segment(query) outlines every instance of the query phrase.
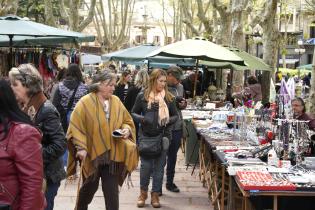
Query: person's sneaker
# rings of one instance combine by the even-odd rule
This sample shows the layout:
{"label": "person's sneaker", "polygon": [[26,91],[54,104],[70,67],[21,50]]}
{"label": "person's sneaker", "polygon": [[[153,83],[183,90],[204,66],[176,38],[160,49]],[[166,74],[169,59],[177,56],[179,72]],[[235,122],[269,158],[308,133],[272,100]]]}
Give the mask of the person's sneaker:
{"label": "person's sneaker", "polygon": [[179,188],[173,183],[171,184],[166,184],[166,189],[172,192],[180,192]]}

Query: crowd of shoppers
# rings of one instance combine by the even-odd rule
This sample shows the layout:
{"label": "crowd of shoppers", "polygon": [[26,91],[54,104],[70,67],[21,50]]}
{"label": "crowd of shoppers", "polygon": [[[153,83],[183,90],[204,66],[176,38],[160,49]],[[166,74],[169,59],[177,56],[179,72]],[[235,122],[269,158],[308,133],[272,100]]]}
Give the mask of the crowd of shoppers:
{"label": "crowd of shoppers", "polygon": [[[0,197],[0,204],[8,204],[15,210],[22,206],[30,206],[24,209],[41,209],[52,210],[54,206],[54,200],[62,181],[66,176],[71,177],[77,173],[77,165],[80,163],[82,184],[79,190],[76,205],[76,209],[86,210],[91,202],[98,187],[101,178],[106,210],[119,210],[119,191],[118,186],[122,184],[128,174],[136,168],[138,163],[138,155],[136,142],[137,134],[151,137],[163,134],[163,152],[155,157],[141,156],[140,175],[140,195],[137,202],[137,207],[143,207],[148,196],[148,186],[152,177],[151,205],[156,208],[161,206],[159,197],[162,193],[162,188],[165,164],[167,177],[166,188],[173,192],[180,192],[174,182],[175,168],[178,150],[181,144],[182,132],[183,128],[181,110],[186,107],[185,92],[183,87],[180,83],[182,72],[179,67],[171,67],[167,72],[160,69],[153,70],[149,76],[147,70],[141,70],[137,73],[133,84],[130,83],[130,71],[125,70],[117,83],[116,75],[107,70],[96,74],[89,85],[85,85],[80,67],[75,64],[70,64],[68,68],[61,70],[58,79],[51,91],[51,103],[43,92],[43,80],[36,67],[31,64],[23,64],[9,71],[9,81],[0,81],[0,99],[1,103],[0,120],[0,144],[7,143],[8,154],[0,150],[0,161],[4,163],[1,167],[8,166],[16,174],[27,173],[25,177],[33,176],[32,182],[22,183],[1,169],[0,185],[7,178],[12,179],[12,183],[8,183],[8,188],[13,188],[16,196],[21,196],[21,201],[17,202],[10,197]],[[5,157],[18,150],[28,151],[33,148],[28,157],[16,156],[16,160],[6,163]],[[150,119],[148,113],[154,111],[158,113],[156,119]],[[24,188],[35,193],[30,196],[24,195]],[[19,148],[15,146],[18,142],[24,142],[23,147]],[[115,131],[121,132],[119,137],[112,135]],[[23,167],[29,167],[30,171],[23,171]],[[69,154],[65,153],[67,146]],[[20,138],[23,133],[28,134]],[[64,163],[61,161],[64,154]],[[23,158],[23,162],[18,158]],[[45,183],[45,189],[42,184]]]}

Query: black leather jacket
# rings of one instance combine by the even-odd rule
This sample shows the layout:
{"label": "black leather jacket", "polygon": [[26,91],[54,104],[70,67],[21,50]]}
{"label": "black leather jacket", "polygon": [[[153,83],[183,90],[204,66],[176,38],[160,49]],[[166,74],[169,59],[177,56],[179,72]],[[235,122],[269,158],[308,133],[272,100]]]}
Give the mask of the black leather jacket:
{"label": "black leather jacket", "polygon": [[[145,136],[156,136],[160,134],[163,130],[164,128],[165,135],[163,135],[167,137],[171,140],[170,126],[178,120],[178,113],[177,113],[175,100],[174,100],[170,102],[165,101],[167,105],[169,110],[169,114],[170,118],[169,117],[169,122],[166,127],[166,128],[158,126],[157,127],[150,124],[143,123],[141,125],[140,134],[142,131]],[[136,123],[142,123],[145,114],[147,113],[148,109],[147,110],[148,103],[145,99],[144,97],[144,93],[140,92],[137,97],[134,105],[132,109],[131,114],[133,118]]]}
{"label": "black leather jacket", "polygon": [[35,123],[42,132],[43,136],[42,142],[43,152],[44,172],[46,179],[51,181],[55,183],[60,181],[65,178],[66,174],[63,166],[62,157],[65,152],[66,148],[66,140],[64,132],[60,122],[60,118],[57,109],[53,106],[51,102],[47,100],[39,109],[35,117]]}

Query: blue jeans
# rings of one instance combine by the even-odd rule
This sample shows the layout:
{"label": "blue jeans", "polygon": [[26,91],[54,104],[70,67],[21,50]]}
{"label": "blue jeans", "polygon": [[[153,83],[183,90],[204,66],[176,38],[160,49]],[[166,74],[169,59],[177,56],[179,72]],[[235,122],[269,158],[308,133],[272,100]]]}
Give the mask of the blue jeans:
{"label": "blue jeans", "polygon": [[175,169],[177,158],[177,153],[181,145],[181,140],[183,133],[183,131],[181,130],[173,130],[172,133],[172,139],[168,150],[167,159],[167,167],[166,172],[167,180],[167,184],[173,184],[174,177],[175,173]]}
{"label": "blue jeans", "polygon": [[159,192],[162,187],[163,181],[164,169],[166,158],[166,152],[162,151],[161,155],[159,157],[151,159],[140,157],[141,161],[140,172],[140,188],[145,191],[148,191],[148,188],[150,180],[151,173],[152,171],[152,192]]}
{"label": "blue jeans", "polygon": [[53,210],[54,206],[54,201],[55,197],[57,194],[57,192],[60,186],[60,182],[56,183],[50,182],[52,181],[47,180],[47,187],[45,195],[47,203],[47,206],[45,210]]}

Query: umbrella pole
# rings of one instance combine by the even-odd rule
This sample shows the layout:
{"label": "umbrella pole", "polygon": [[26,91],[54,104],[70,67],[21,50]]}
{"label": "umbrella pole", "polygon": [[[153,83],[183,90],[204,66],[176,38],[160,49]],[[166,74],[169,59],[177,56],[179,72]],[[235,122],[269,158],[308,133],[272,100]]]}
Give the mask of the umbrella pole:
{"label": "umbrella pole", "polygon": [[200,60],[196,59],[196,68],[195,79],[193,93],[193,98],[195,98],[196,94],[197,85],[198,77],[198,71],[199,61]]}
{"label": "umbrella pole", "polygon": [[9,47],[10,51],[9,56],[9,71],[13,66],[13,59],[12,56],[13,58],[13,53],[12,49],[13,45],[13,35],[9,35]]}
{"label": "umbrella pole", "polygon": [[147,71],[149,74],[150,66],[150,60],[148,60],[147,67]]}

